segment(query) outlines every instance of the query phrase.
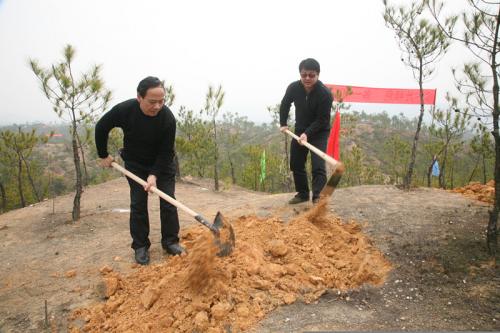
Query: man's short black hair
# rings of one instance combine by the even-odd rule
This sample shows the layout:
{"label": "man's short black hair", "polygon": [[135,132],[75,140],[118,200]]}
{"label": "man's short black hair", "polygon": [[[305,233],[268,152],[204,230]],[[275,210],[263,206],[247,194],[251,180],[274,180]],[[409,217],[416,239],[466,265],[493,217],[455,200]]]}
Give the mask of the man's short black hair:
{"label": "man's short black hair", "polygon": [[156,77],[150,76],[148,76],[139,82],[137,89],[137,93],[142,97],[144,98],[146,96],[147,90],[153,88],[160,87],[164,88],[163,82]]}
{"label": "man's short black hair", "polygon": [[319,62],[312,58],[308,58],[303,60],[302,60],[299,65],[299,72],[303,70],[303,69],[306,70],[315,71],[318,73],[320,73],[320,66]]}

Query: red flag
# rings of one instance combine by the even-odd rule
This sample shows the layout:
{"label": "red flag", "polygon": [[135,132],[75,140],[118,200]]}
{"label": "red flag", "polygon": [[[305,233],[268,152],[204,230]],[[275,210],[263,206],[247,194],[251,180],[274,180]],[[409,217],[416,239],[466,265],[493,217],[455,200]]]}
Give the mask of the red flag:
{"label": "red flag", "polygon": [[340,152],[340,132],[341,118],[339,110],[337,109],[333,123],[328,141],[326,154],[330,156],[337,160],[339,160]]}

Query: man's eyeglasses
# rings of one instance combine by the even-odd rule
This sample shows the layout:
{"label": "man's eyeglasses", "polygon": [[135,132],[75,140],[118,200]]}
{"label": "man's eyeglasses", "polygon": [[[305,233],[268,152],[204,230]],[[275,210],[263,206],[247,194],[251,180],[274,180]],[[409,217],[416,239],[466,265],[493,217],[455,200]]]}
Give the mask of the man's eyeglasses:
{"label": "man's eyeglasses", "polygon": [[311,79],[314,79],[317,75],[317,73],[300,73],[301,78],[305,78],[304,79],[308,77]]}

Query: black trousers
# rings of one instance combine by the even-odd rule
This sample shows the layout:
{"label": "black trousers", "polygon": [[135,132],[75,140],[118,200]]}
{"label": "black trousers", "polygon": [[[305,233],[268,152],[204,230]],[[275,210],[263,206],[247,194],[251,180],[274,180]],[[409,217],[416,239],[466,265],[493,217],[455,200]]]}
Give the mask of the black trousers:
{"label": "black trousers", "polygon": [[[149,237],[150,228],[148,210],[148,194],[144,189],[142,185],[127,177],[130,188],[130,231],[132,239],[132,243],[131,247],[134,249],[145,247],[149,248],[151,244]],[[162,247],[179,242],[178,234],[180,229],[177,208],[166,201],[160,198],[161,239]],[[175,186],[175,166],[172,161],[172,166],[160,174],[157,178],[157,188],[168,195],[174,198]],[[125,168],[146,181],[151,168],[132,161],[125,161]]]}
{"label": "black trousers", "polygon": [[[301,198],[309,198],[309,188],[305,165],[309,151],[307,147],[300,145],[296,140],[292,140],[290,151],[290,168],[293,174],[296,191]],[[312,179],[312,192],[313,198],[318,198],[322,189],[326,183],[326,172],[325,161],[321,158],[311,151]],[[307,138],[309,143],[322,151],[326,151],[329,131],[323,131]],[[302,131],[296,131],[296,134],[299,136],[304,132]]]}

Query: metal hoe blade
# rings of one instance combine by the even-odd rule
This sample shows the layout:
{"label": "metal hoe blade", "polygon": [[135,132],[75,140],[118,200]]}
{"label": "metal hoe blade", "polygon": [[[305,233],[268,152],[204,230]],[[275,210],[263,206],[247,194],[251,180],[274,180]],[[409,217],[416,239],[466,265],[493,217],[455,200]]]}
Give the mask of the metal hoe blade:
{"label": "metal hoe blade", "polygon": [[231,224],[225,220],[222,214],[218,212],[214,220],[213,224],[210,224],[203,216],[199,215],[194,218],[198,221],[209,228],[214,236],[214,241],[215,245],[219,248],[218,256],[222,257],[227,256],[231,254],[235,245],[235,235],[234,230]]}
{"label": "metal hoe blade", "polygon": [[338,185],[340,181],[345,169],[344,165],[340,162],[339,163],[334,171],[328,180],[326,184],[322,190],[320,194],[321,197],[329,197],[333,193],[335,189]]}

